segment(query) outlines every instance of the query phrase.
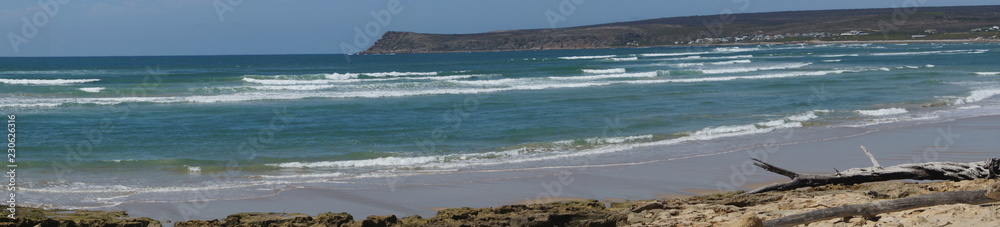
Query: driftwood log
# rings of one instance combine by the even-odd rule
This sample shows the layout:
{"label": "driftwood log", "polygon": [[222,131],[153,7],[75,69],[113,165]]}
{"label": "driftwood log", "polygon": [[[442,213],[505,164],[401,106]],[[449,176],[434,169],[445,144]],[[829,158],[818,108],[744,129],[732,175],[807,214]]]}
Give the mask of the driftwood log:
{"label": "driftwood log", "polygon": [[1000,183],[988,186],[987,190],[946,192],[923,195],[900,199],[881,201],[864,204],[847,205],[807,212],[764,221],[763,226],[791,226],[810,223],[817,221],[854,216],[860,216],[868,218],[873,217],[879,214],[906,210],[939,205],[958,204],[966,204],[975,205],[1000,201]]}
{"label": "driftwood log", "polygon": [[856,184],[870,182],[910,179],[915,180],[951,180],[955,181],[977,179],[988,179],[996,177],[1000,167],[1000,159],[994,158],[984,161],[964,163],[958,162],[935,162],[907,164],[885,167],[880,166],[872,154],[862,146],[862,150],[866,153],[873,163],[873,167],[853,168],[830,174],[801,174],[772,165],[754,158],[755,165],[764,169],[790,178],[790,182],[771,184],[745,193],[750,194],[774,191],[783,191],[806,187],[818,186],[830,184]]}

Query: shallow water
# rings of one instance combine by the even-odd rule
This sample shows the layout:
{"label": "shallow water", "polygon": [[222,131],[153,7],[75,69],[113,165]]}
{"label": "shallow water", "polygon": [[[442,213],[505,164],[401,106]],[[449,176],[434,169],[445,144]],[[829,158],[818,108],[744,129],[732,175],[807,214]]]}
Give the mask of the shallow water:
{"label": "shallow water", "polygon": [[[373,56],[315,55],[256,56],[40,58],[0,58],[0,111],[17,115],[21,191],[28,204],[59,207],[98,207],[138,201],[182,201],[207,197],[221,199],[254,197],[314,183],[348,179],[462,171],[499,170],[565,165],[626,163],[720,153],[747,146],[754,135],[796,128],[823,129],[888,126],[910,122],[946,120],[997,113],[1000,90],[999,44],[867,44],[863,45],[783,45],[747,47],[666,48]],[[597,163],[586,161],[597,155],[612,156]]]}

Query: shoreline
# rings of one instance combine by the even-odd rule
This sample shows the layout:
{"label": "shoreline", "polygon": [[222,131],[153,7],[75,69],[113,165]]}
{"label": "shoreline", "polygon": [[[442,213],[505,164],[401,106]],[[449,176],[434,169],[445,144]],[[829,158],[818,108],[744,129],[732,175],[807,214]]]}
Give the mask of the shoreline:
{"label": "shoreline", "polygon": [[[383,215],[374,215],[363,218],[347,213],[324,212],[316,215],[288,212],[250,212],[228,215],[223,219],[182,221],[178,222],[152,220],[148,218],[129,218],[127,213],[77,210],[44,210],[28,208],[16,219],[0,218],[0,225],[11,226],[74,226],[78,224],[89,226],[168,226],[191,227],[254,226],[546,226],[762,226],[761,221],[846,205],[865,204],[947,192],[974,191],[982,192],[989,185],[1000,185],[999,179],[973,179],[975,180],[924,182],[893,181],[873,182],[851,185],[828,185],[746,195],[739,190],[685,198],[663,198],[652,200],[618,201],[578,200],[525,205],[507,205],[484,208],[441,208],[434,217]],[[1000,225],[1000,219],[994,215],[1000,207],[988,204],[980,205],[960,204],[935,205],[881,213],[868,217],[851,216],[814,221],[804,226],[911,226],[927,224],[969,226]]]}
{"label": "shoreline", "polygon": [[1000,43],[1000,39],[926,39],[912,39],[908,40],[869,40],[865,41],[859,40],[828,41],[816,40],[769,42],[751,42],[729,43],[695,44],[659,45],[628,47],[612,47],[590,48],[561,48],[539,49],[507,50],[487,50],[465,51],[426,51],[406,53],[368,54],[356,53],[347,55],[352,56],[358,55],[363,56],[397,55],[420,54],[438,54],[461,53],[491,53],[514,52],[529,52],[559,50],[607,50],[630,49],[665,48],[666,47],[705,47],[728,46],[746,46],[769,45],[791,45],[806,44],[811,45],[834,44],[861,44],[868,43],[889,44],[918,43]]}
{"label": "shoreline", "polygon": [[126,212],[134,217],[147,217],[156,220],[177,222],[181,221],[223,219],[231,214],[251,212],[279,212],[318,215],[322,212],[346,212],[358,218],[374,215],[385,215],[434,217],[443,207],[496,207],[508,204],[531,204],[567,200],[583,201],[597,199],[607,204],[623,201],[645,201],[662,198],[663,194],[674,198],[737,190],[748,190],[765,183],[785,180],[782,176],[765,172],[747,164],[754,153],[765,154],[764,161],[795,171],[806,173],[826,173],[834,170],[869,166],[869,161],[857,147],[863,145],[869,148],[884,166],[920,161],[976,161],[995,156],[991,148],[1000,147],[1000,142],[988,138],[1000,127],[1000,116],[981,116],[885,129],[839,138],[783,145],[766,154],[757,149],[629,165],[617,165],[601,167],[540,169],[465,173],[448,173],[397,178],[360,179],[343,182],[344,187],[330,188],[303,187],[281,191],[272,196],[250,199],[205,201],[197,203],[130,203],[96,210]]}

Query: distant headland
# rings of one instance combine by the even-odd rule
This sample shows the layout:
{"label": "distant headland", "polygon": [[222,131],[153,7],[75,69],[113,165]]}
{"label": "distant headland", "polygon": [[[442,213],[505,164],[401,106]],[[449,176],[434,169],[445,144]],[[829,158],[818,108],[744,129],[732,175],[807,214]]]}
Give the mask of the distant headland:
{"label": "distant headland", "polygon": [[943,40],[948,41],[977,41],[1000,42],[1000,5],[987,6],[932,7],[803,11],[714,15],[665,18],[576,27],[551,29],[509,30],[474,34],[428,34],[391,31],[386,33],[370,47],[357,54],[398,54],[421,53],[476,52],[517,51],[564,49],[598,49],[644,47],[698,45],[726,45],[780,43],[873,42],[922,42]]}

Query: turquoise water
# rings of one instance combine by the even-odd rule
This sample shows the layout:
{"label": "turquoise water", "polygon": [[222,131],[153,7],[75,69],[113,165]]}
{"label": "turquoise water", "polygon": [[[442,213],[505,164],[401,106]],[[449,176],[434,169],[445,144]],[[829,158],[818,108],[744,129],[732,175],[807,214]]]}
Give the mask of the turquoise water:
{"label": "turquoise water", "polygon": [[623,163],[721,153],[748,142],[746,136],[797,128],[837,128],[870,127],[996,114],[1000,106],[993,96],[1000,93],[1000,44],[861,44],[857,45],[786,45],[734,47],[672,48],[366,56],[320,55],[161,57],[0,58],[0,112],[18,115],[18,178],[25,203],[53,207],[101,207],[127,202],[192,200],[191,193],[213,191],[211,198],[246,198],[265,191],[354,178],[392,177],[443,172],[512,169],[578,164],[576,157],[590,157],[588,164]]}

